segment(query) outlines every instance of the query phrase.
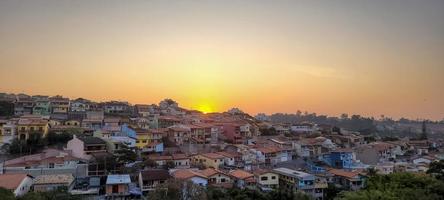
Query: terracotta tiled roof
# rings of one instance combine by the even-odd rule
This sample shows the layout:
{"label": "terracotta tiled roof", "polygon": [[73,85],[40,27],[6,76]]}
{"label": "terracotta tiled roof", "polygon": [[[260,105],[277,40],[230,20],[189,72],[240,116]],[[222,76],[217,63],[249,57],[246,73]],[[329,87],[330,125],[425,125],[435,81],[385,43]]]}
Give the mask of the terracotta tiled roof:
{"label": "terracotta tiled roof", "polygon": [[209,168],[205,169],[199,172],[202,174],[208,177],[212,176],[216,174],[225,174],[224,172],[217,170],[213,168]]}
{"label": "terracotta tiled roof", "polygon": [[28,175],[26,174],[1,174],[0,177],[0,187],[11,190],[15,190],[20,184]]}
{"label": "terracotta tiled roof", "polygon": [[243,170],[237,169],[238,170],[231,171],[229,174],[229,175],[234,177],[238,179],[246,179],[250,177],[253,177],[254,175],[248,172]]}
{"label": "terracotta tiled roof", "polygon": [[341,176],[347,178],[354,178],[358,175],[361,174],[362,171],[354,170],[356,171],[347,171],[340,169],[329,169],[328,171],[333,174],[339,176]]}
{"label": "terracotta tiled roof", "polygon": [[172,175],[174,178],[181,179],[187,179],[198,176],[199,177],[207,179],[208,178],[204,175],[198,172],[194,171],[190,169],[181,169],[172,173]]}
{"label": "terracotta tiled roof", "polygon": [[206,157],[212,159],[221,159],[225,158],[223,155],[215,153],[204,153],[206,154],[201,154],[201,156]]}
{"label": "terracotta tiled roof", "polygon": [[171,177],[167,170],[161,169],[151,169],[147,170],[141,171],[142,179],[145,180],[166,180],[170,178]]}

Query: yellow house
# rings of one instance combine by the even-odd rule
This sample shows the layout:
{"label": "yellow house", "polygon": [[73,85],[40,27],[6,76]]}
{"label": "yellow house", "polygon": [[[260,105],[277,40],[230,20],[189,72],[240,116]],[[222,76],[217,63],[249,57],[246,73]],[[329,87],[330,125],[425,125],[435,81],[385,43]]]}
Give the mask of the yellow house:
{"label": "yellow house", "polygon": [[222,155],[215,153],[207,153],[203,154],[199,154],[195,156],[193,156],[193,159],[192,159],[195,164],[199,163],[208,168],[211,168],[218,169],[220,165],[223,165],[225,157]]}
{"label": "yellow house", "polygon": [[157,143],[161,143],[162,141],[163,130],[152,130],[154,129],[148,130],[141,129],[137,129],[135,130],[136,134],[136,148],[137,146],[140,150],[148,145]]}
{"label": "yellow house", "polygon": [[263,169],[258,169],[253,172],[253,173],[255,176],[256,181],[259,188],[259,189],[264,190],[274,189],[278,188],[279,184],[279,175],[269,170]]}
{"label": "yellow house", "polygon": [[17,126],[17,132],[18,138],[22,140],[27,139],[28,139],[30,134],[32,133],[36,133],[41,134],[42,137],[46,137],[49,128],[48,121],[40,117],[34,116],[24,116],[19,119]]}

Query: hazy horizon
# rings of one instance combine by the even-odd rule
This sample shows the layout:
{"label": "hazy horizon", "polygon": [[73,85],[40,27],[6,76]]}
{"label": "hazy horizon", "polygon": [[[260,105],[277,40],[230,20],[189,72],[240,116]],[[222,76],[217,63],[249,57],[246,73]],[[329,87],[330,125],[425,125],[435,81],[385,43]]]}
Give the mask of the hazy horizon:
{"label": "hazy horizon", "polygon": [[378,117],[382,114],[395,118],[443,120],[444,116],[444,1],[436,0],[416,1],[412,0],[374,1],[345,0],[341,1],[264,1],[260,0],[230,1],[130,1],[38,0],[32,1],[6,0],[0,2],[0,92],[53,95],[60,94],[71,98],[81,97],[97,101],[112,100],[123,100],[133,103],[157,103],[165,98],[175,99],[182,107],[204,111],[225,111],[235,106],[250,114],[263,113],[294,113],[298,110],[334,116],[344,113]]}

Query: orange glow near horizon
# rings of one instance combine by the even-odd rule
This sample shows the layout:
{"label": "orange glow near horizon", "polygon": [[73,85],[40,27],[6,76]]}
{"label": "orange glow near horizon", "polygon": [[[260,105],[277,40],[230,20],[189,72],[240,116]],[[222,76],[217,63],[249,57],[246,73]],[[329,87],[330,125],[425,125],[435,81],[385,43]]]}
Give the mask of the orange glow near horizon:
{"label": "orange glow near horizon", "polygon": [[336,116],[344,113],[378,117],[382,114],[393,117],[424,118],[440,120],[444,118],[444,78],[443,41],[444,23],[443,1],[432,5],[413,2],[409,4],[390,2],[365,2],[366,7],[353,2],[341,7],[334,2],[298,1],[273,2],[248,0],[228,3],[217,2],[173,1],[166,3],[153,1],[115,2],[106,5],[97,1],[42,1],[23,4],[18,1],[0,1],[0,88],[0,92],[52,95],[60,94],[72,98],[84,97],[96,101],[119,100],[147,104],[157,103],[166,98],[174,99],[180,106],[205,112],[223,112],[235,106],[253,115],[257,113],[294,113],[298,110]]}

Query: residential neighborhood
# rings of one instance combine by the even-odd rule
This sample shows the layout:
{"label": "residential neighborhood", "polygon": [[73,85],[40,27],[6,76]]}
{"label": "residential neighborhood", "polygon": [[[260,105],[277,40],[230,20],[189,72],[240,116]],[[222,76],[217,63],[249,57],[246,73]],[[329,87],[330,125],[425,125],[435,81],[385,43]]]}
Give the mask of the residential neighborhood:
{"label": "residential neighborhood", "polygon": [[425,123],[419,138],[401,137],[389,140],[370,134],[335,126],[307,121],[290,123],[270,121],[270,116],[260,115],[253,117],[237,109],[221,113],[204,113],[179,107],[178,103],[170,99],[165,100],[156,105],[135,105],[125,102],[95,102],[81,98],[71,99],[60,96],[37,96],[7,94],[1,93],[0,142],[3,160],[0,164],[0,187],[12,191],[18,198],[29,192],[54,191],[63,187],[70,195],[84,199],[152,199],[153,195],[168,189],[172,181],[180,181],[180,187],[188,188],[191,184],[202,189],[215,188],[224,192],[235,189],[253,191],[265,194],[275,191],[301,194],[316,200],[329,199],[329,187],[341,191],[358,191],[366,187],[367,181],[374,173],[384,175],[400,172],[424,174],[428,171],[430,164],[444,159],[444,143],[442,139],[431,139],[427,137],[427,128]]}

